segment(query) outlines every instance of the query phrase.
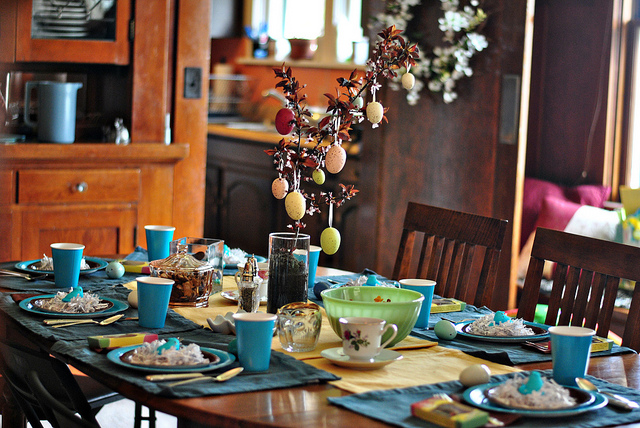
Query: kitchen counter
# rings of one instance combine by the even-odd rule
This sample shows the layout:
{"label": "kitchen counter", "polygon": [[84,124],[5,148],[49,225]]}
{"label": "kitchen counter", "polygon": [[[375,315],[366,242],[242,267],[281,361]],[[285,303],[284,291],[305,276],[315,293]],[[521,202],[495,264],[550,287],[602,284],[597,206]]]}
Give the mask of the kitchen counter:
{"label": "kitchen counter", "polygon": [[[218,137],[222,137],[260,143],[265,143],[265,145],[277,145],[283,137],[274,130],[271,132],[270,128],[258,122],[232,122],[230,123],[224,123],[208,124],[208,134]],[[347,152],[348,156],[358,156],[360,151],[360,144],[351,142],[344,142],[342,145]],[[303,146],[311,147],[311,144],[306,143]]]}

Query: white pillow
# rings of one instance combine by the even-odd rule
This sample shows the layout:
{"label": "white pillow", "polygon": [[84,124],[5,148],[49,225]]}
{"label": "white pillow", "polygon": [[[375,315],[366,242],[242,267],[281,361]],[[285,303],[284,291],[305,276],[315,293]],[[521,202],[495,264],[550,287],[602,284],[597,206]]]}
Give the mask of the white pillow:
{"label": "white pillow", "polygon": [[566,232],[599,239],[614,241],[616,237],[616,231],[620,222],[619,217],[617,212],[586,205],[582,205],[575,213],[567,225],[564,230]]}

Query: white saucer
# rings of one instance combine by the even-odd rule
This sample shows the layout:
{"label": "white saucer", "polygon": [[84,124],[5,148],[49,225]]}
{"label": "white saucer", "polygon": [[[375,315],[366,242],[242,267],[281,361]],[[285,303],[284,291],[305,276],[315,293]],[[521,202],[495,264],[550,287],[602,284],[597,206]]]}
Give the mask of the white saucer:
{"label": "white saucer", "polygon": [[[221,292],[221,296],[226,299],[232,301],[236,303],[238,302],[238,290],[233,290],[231,291],[225,291]],[[266,305],[267,301],[267,297],[262,297],[260,301],[261,306],[262,305]]]}
{"label": "white saucer", "polygon": [[342,346],[321,351],[321,356],[329,360],[334,364],[339,366],[363,370],[371,370],[380,368],[395,361],[402,359],[404,357],[399,352],[387,349],[383,349],[380,354],[372,360],[356,360],[344,354]]}

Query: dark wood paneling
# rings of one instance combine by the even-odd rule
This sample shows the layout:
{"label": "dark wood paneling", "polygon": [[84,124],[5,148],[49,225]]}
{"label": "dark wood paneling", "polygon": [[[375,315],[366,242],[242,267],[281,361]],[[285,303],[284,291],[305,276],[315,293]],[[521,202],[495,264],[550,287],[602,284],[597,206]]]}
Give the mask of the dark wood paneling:
{"label": "dark wood paneling", "polygon": [[[361,193],[357,196],[360,204],[359,227],[361,231],[371,229],[371,233],[363,234],[356,250],[364,255],[360,260],[362,268],[369,267],[386,276],[391,275],[407,203],[411,201],[457,210],[512,220],[517,150],[514,146],[502,146],[498,141],[501,81],[504,73],[521,74],[522,65],[526,1],[493,0],[483,2],[483,7],[490,14],[483,31],[489,41],[489,48],[472,60],[474,77],[460,80],[457,85],[458,99],[450,104],[444,104],[441,94],[431,94],[425,89],[416,107],[407,105],[404,93],[384,90],[380,96],[381,102],[390,109],[387,115],[389,123],[376,130],[366,129],[363,141]],[[412,25],[422,28],[436,28],[428,24],[435,22],[441,13],[438,2],[424,4],[414,10],[415,16]],[[506,307],[509,278],[509,248],[507,244],[497,287],[495,307]],[[433,44],[440,44],[441,33],[435,31],[428,34],[427,40]]]}
{"label": "dark wood paneling", "polygon": [[[603,157],[605,140],[607,92],[611,46],[611,19],[615,1],[607,0],[584,1],[580,0],[537,0],[536,4],[529,126],[527,153],[526,175],[572,186],[584,182],[601,182],[603,174]],[[586,164],[586,178],[581,175]]]}

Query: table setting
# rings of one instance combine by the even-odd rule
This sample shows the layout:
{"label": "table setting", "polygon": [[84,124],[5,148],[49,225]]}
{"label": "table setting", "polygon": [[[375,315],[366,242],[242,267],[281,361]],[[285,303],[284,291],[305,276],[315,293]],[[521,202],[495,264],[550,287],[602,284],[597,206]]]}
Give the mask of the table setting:
{"label": "table setting", "polygon": [[[186,398],[301,387],[326,383],[351,395],[328,398],[328,403],[398,426],[425,426],[425,421],[412,414],[412,407],[425,400],[445,398],[471,406],[479,415],[508,415],[528,421],[546,419],[557,421],[569,416],[597,423],[609,418],[608,398],[596,391],[582,392],[582,401],[570,409],[541,411],[505,408],[486,397],[490,392],[517,376],[529,375],[514,365],[553,360],[553,355],[522,347],[523,339],[510,337],[482,339],[470,327],[486,319],[489,324],[518,323],[504,314],[466,304],[453,305],[450,313],[443,305],[431,314],[432,303],[442,298],[433,294],[434,282],[425,280],[390,281],[370,270],[328,277],[317,276],[312,287],[305,288],[306,301],[286,303],[273,314],[252,295],[240,294],[236,302],[222,293],[265,285],[269,291],[268,275],[261,277],[256,257],[249,255],[245,264],[226,276],[219,262],[209,262],[220,259],[222,241],[207,242],[200,252],[197,241],[180,243],[162,254],[166,257],[149,262],[149,275],[135,272],[116,272],[119,277],[110,279],[106,267],[81,275],[79,264],[73,268],[75,287],[56,287],[56,282],[7,277],[8,291],[0,299],[0,311],[41,340],[49,341],[52,354],[90,368],[94,376],[118,379],[159,397]],[[48,310],[43,303],[52,300],[71,301],[93,295],[103,306],[90,312],[66,313]],[[639,401],[639,393],[586,376],[587,356],[584,369],[573,377],[585,377],[604,392],[613,392],[633,401]],[[373,401],[391,403],[401,402],[402,418],[370,411]],[[520,327],[537,329],[527,340],[554,341],[553,328],[526,322]],[[192,363],[153,362],[184,351],[204,358]],[[601,355],[624,354],[633,350],[616,346]],[[234,328],[220,331],[214,321],[220,317]],[[615,420],[640,421],[633,410]],[[187,287],[197,286],[196,300],[185,293]],[[305,275],[315,275],[316,265],[305,268]],[[542,371],[544,376],[556,379],[556,362],[553,373]],[[138,259],[143,252],[135,250],[128,259]],[[12,287],[17,280],[23,283],[17,290]],[[150,355],[144,363],[137,360],[144,355]],[[167,231],[158,225],[152,231]],[[76,249],[75,243],[61,246]],[[578,391],[574,385],[562,388]]]}

